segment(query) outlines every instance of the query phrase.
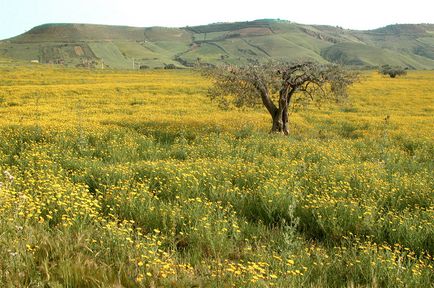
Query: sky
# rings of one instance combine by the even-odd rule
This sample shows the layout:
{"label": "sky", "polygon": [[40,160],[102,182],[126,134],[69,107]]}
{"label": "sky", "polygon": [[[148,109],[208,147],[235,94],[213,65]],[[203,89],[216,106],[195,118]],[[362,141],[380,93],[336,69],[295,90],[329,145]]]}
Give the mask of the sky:
{"label": "sky", "polygon": [[434,0],[360,0],[356,1],[346,0],[260,0],[215,0],[211,1],[203,0],[92,0],[0,0],[0,39],[5,39],[25,32],[35,26],[47,23],[82,23],[120,25],[143,27],[156,26],[179,27],[208,24],[218,22],[230,22],[251,20],[267,18],[282,19],[304,24],[322,24],[360,30],[373,29],[396,23],[434,23]]}

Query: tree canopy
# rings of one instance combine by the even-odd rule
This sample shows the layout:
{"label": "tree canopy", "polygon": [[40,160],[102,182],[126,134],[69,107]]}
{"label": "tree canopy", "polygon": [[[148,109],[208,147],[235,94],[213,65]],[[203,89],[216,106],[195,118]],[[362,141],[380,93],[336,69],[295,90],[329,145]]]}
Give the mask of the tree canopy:
{"label": "tree canopy", "polygon": [[397,66],[384,65],[380,67],[379,72],[384,75],[388,75],[392,78],[396,78],[396,76],[402,76],[407,74],[406,70],[404,68]]}

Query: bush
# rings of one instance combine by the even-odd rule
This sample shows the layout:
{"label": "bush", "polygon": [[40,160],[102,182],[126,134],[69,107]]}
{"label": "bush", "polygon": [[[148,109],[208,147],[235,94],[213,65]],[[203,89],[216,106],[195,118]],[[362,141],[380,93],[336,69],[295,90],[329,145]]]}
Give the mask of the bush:
{"label": "bush", "polygon": [[401,67],[397,66],[383,65],[382,67],[381,65],[379,72],[384,75],[388,75],[392,78],[394,78],[397,76],[402,76],[407,74],[406,69],[405,67],[405,69]]}
{"label": "bush", "polygon": [[177,69],[177,67],[173,64],[165,64],[164,69]]}

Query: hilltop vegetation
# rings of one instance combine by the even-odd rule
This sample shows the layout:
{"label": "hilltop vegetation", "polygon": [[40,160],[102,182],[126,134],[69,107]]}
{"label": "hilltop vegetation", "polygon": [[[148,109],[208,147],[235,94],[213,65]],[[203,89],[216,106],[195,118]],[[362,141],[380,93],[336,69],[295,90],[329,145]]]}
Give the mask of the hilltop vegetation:
{"label": "hilltop vegetation", "polygon": [[209,82],[190,70],[133,72],[63,69],[42,66],[24,67],[0,62],[0,258],[0,286],[5,287],[365,287],[429,287],[434,281],[433,255],[434,251],[433,146],[434,73],[409,71],[407,77],[392,79],[374,72],[365,74],[365,81],[352,87],[348,102],[292,112],[289,137],[269,135],[269,117],[263,109],[221,110],[205,96]]}
{"label": "hilltop vegetation", "polygon": [[181,67],[186,67],[201,64],[215,65],[221,63],[244,64],[253,60],[266,61],[272,59],[289,61],[303,58],[317,61],[321,63],[330,62],[361,67],[371,67],[385,65],[400,66],[412,69],[434,69],[434,24],[406,25],[393,25],[370,31],[362,31],[348,30],[337,27],[299,24],[281,20],[257,20],[248,22],[222,23],[191,27],[177,28],[149,27],[145,28],[80,24],[47,24],[36,27],[21,35],[0,42],[0,55],[23,60],[38,60],[42,63],[59,63],[69,66],[99,66],[103,62],[110,68],[130,69],[144,67],[162,67],[171,64]]}

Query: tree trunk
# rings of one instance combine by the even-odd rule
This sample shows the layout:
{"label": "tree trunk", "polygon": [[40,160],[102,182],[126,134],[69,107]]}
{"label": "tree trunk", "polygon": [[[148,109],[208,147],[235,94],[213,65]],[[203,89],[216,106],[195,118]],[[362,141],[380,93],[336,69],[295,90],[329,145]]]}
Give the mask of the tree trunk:
{"label": "tree trunk", "polygon": [[273,121],[272,132],[283,133],[287,136],[289,132],[288,127],[287,121],[288,123],[287,106],[287,101],[288,91],[287,89],[283,89],[280,91],[279,104],[277,111],[276,110],[273,116],[272,115]]}
{"label": "tree trunk", "polygon": [[289,134],[288,115],[288,111],[287,106],[285,106],[281,108],[283,109],[278,109],[274,115],[272,117],[273,122],[272,125],[272,132],[281,133],[287,135]]}
{"label": "tree trunk", "polygon": [[292,97],[297,88],[295,87],[287,87],[280,91],[279,104],[279,108],[277,108],[272,116],[273,121],[272,128],[272,132],[281,133],[285,135],[289,135],[289,126],[288,107]]}
{"label": "tree trunk", "polygon": [[275,115],[272,116],[272,120],[273,120],[271,132],[275,132],[278,133],[282,132],[283,128],[283,124],[281,116],[276,111]]}
{"label": "tree trunk", "polygon": [[283,128],[283,132],[285,135],[289,135],[289,128],[288,109],[288,105],[286,105],[283,111],[282,116]]}

